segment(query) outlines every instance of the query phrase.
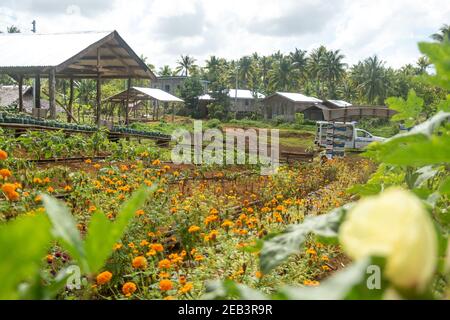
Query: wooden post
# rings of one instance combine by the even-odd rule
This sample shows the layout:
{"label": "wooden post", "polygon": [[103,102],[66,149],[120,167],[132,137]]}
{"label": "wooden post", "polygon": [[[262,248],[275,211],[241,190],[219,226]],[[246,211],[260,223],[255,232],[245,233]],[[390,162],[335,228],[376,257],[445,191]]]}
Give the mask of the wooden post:
{"label": "wooden post", "polygon": [[129,96],[131,85],[131,78],[128,78],[127,83],[127,91],[126,98],[125,113],[126,111],[125,120],[126,125],[128,128],[129,122]]}
{"label": "wooden post", "polygon": [[96,97],[96,121],[97,127],[100,127],[101,113],[101,78],[99,72],[97,76]]}
{"label": "wooden post", "polygon": [[172,121],[174,124],[175,120],[175,103],[172,103]]}
{"label": "wooden post", "polygon": [[[73,78],[70,79],[69,94],[68,111],[71,115],[73,112],[73,107],[74,89],[74,82]],[[68,114],[67,121],[70,123],[72,121],[72,117]]]}
{"label": "wooden post", "polygon": [[52,119],[56,119],[56,96],[55,98],[56,90],[56,81],[55,70],[56,69],[52,68],[49,73],[49,104],[50,118]]}
{"label": "wooden post", "polygon": [[34,95],[35,103],[35,108],[41,108],[40,97],[40,88],[41,90],[40,81],[40,76],[38,73],[35,77],[35,86],[34,90],[35,96]]}
{"label": "wooden post", "polygon": [[21,74],[19,77],[19,101],[19,112],[23,112],[23,77]]}

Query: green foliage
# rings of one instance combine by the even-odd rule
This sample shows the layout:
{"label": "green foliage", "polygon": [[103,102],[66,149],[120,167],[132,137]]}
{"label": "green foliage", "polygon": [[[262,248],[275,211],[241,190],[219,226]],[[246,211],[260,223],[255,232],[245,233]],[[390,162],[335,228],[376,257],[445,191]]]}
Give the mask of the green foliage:
{"label": "green foliage", "polygon": [[390,118],[394,121],[403,121],[408,128],[417,123],[418,119],[423,107],[424,100],[416,95],[415,91],[411,89],[408,94],[408,97],[406,101],[402,98],[391,97],[386,100],[386,103],[390,109],[397,111],[398,112],[394,115]]}
{"label": "green foliage", "polygon": [[262,272],[266,273],[277,266],[289,256],[300,251],[308,235],[312,233],[319,237],[323,240],[330,241],[336,240],[337,232],[340,223],[349,207],[345,206],[337,209],[328,214],[317,216],[310,216],[306,217],[303,223],[289,226],[282,234],[269,237],[264,243],[260,255],[260,267]]}
{"label": "green foliage", "polygon": [[450,41],[444,41],[441,43],[427,43],[423,42],[419,43],[419,48],[421,52],[427,55],[434,66],[436,70],[436,74],[428,77],[428,78],[431,83],[447,90],[450,90]]}
{"label": "green foliage", "polygon": [[19,298],[19,294],[18,287],[21,282],[33,280],[38,274],[44,257],[49,247],[51,237],[50,230],[50,223],[45,215],[38,215],[34,216],[26,216],[0,226],[0,285],[0,299],[15,299]]}
{"label": "green foliage", "polygon": [[203,111],[199,109],[199,101],[198,97],[203,94],[203,87],[198,77],[191,77],[186,79],[180,89],[180,97],[184,100],[184,104],[188,114],[194,118],[200,118],[204,117]]}
{"label": "green foliage", "polygon": [[[91,219],[89,226],[88,233],[84,242],[82,241],[74,220],[66,206],[62,203],[48,196],[43,196],[44,205],[52,223],[54,235],[81,265],[82,269],[85,273],[96,273],[104,264],[106,260],[112,252],[112,247],[121,237],[135,213],[144,203],[149,192],[146,188],[142,188],[133,195],[123,207],[114,222],[109,221],[104,214],[100,212],[96,212]],[[151,191],[155,190],[156,186],[153,186]]]}

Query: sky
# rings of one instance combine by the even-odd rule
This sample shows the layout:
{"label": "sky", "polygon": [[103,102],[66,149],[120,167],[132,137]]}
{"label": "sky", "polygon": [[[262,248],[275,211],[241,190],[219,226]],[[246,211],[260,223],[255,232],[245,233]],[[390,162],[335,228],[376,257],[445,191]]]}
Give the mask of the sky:
{"label": "sky", "polygon": [[202,65],[212,55],[229,59],[236,59],[256,52],[261,55],[268,55],[277,51],[287,53],[297,48],[309,51],[321,45],[334,50],[340,49],[345,56],[345,62],[350,65],[375,54],[385,61],[387,66],[398,67],[408,63],[414,63],[420,55],[416,42],[430,40],[429,36],[440,28],[445,23],[450,25],[450,1],[446,0],[235,0],[22,0],[0,0],[0,30],[5,31],[7,26],[16,25],[24,32],[30,32],[32,20],[36,20],[38,33],[54,33],[95,30],[100,31],[117,30],[138,55],[143,55],[158,68],[166,64],[175,67],[180,55],[192,54],[197,60],[197,64]]}

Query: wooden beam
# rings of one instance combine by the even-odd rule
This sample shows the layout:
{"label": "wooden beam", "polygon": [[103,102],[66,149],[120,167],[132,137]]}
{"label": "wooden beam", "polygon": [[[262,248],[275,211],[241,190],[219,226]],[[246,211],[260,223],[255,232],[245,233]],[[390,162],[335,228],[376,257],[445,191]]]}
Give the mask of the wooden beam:
{"label": "wooden beam", "polygon": [[23,112],[23,76],[19,76],[19,82],[18,80],[19,88],[19,112]]}
{"label": "wooden beam", "polygon": [[[74,89],[74,81],[72,77],[69,81],[70,81],[69,90],[69,95],[68,110],[67,114],[68,116],[67,121],[70,123],[72,119],[73,116],[71,117],[73,111],[73,107]],[[75,121],[76,123],[76,120]]]}
{"label": "wooden beam", "polygon": [[41,108],[40,97],[40,92],[41,88],[40,81],[40,76],[38,73],[35,77],[34,95],[35,107],[37,108]]}
{"label": "wooden beam", "polygon": [[56,103],[55,99],[56,89],[56,83],[55,70],[56,69],[52,68],[49,73],[49,104],[50,118],[52,119],[56,119]]}
{"label": "wooden beam", "polygon": [[101,67],[100,62],[101,58],[100,53],[100,48],[97,48],[97,71],[98,69],[97,77],[97,81],[96,86],[97,84],[96,97],[97,102],[96,105],[97,109],[96,112],[96,123],[98,127],[100,127],[101,113],[101,76],[100,71],[99,71]]}
{"label": "wooden beam", "polygon": [[125,108],[125,112],[126,114],[125,119],[125,123],[127,127],[129,124],[129,100],[131,85],[131,79],[130,77],[127,81],[127,93],[125,103],[126,103]]}

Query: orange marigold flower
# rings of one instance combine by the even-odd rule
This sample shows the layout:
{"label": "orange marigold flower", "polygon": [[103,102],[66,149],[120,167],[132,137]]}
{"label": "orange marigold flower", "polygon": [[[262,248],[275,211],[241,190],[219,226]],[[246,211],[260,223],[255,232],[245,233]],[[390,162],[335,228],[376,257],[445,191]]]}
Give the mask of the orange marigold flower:
{"label": "orange marigold flower", "polygon": [[196,255],[194,258],[195,261],[201,261],[205,258],[201,255]]}
{"label": "orange marigold flower", "polygon": [[139,257],[135,257],[132,262],[132,266],[135,268],[144,269],[147,267],[147,259],[143,256],[137,256]]}
{"label": "orange marigold flower", "polygon": [[10,170],[6,169],[1,169],[0,172],[0,176],[4,177],[2,178],[7,178],[12,176],[12,174]]}
{"label": "orange marigold flower", "polygon": [[114,244],[113,248],[114,250],[118,250],[122,248],[123,245],[121,243],[118,243]]}
{"label": "orange marigold flower", "polygon": [[46,183],[50,183],[51,181],[52,180],[48,177],[44,178],[43,182]]}
{"label": "orange marigold flower", "polygon": [[185,294],[189,292],[193,289],[193,285],[192,282],[190,282],[186,283],[182,288],[180,288],[179,292],[183,294]]}
{"label": "orange marigold flower", "polygon": [[7,183],[6,183],[2,185],[1,189],[4,193],[8,194],[16,191],[17,188],[15,184]]}
{"label": "orange marigold flower", "polygon": [[72,187],[68,185],[64,187],[64,191],[68,192],[72,191]]}
{"label": "orange marigold flower", "polygon": [[86,158],[85,163],[88,164],[92,163],[92,160],[91,159],[87,159]]}
{"label": "orange marigold flower", "polygon": [[230,220],[225,220],[222,224],[221,226],[224,228],[228,228],[233,226],[235,224]]}
{"label": "orange marigold flower", "polygon": [[186,277],[183,275],[182,274],[179,278],[179,283],[182,285],[186,284]]}
{"label": "orange marigold flower", "polygon": [[151,249],[145,254],[148,256],[155,256],[157,252],[153,249]]}
{"label": "orange marigold flower", "polygon": [[3,150],[0,149],[0,160],[6,160],[8,156],[7,152]]}
{"label": "orange marigold flower", "polygon": [[159,165],[161,164],[161,161],[158,159],[154,160],[152,163],[152,165],[156,165],[154,166]]}
{"label": "orange marigold flower", "polygon": [[96,280],[98,285],[102,285],[107,283],[111,280],[112,276],[112,273],[108,271],[105,271],[96,276]]}
{"label": "orange marigold flower", "polygon": [[172,281],[165,279],[164,279],[159,282],[159,286],[161,291],[168,291],[172,289],[173,288],[173,284]]}
{"label": "orange marigold flower", "polygon": [[55,191],[53,187],[49,186],[47,189],[47,192],[52,193]]}
{"label": "orange marigold flower", "polygon": [[7,198],[11,201],[15,201],[19,200],[20,197],[19,192],[18,194],[15,190],[14,192],[7,194]]}
{"label": "orange marigold flower", "polygon": [[195,225],[194,225],[190,227],[189,226],[188,232],[190,233],[194,233],[200,230],[200,227],[199,227]]}
{"label": "orange marigold flower", "polygon": [[162,252],[164,249],[163,245],[158,243],[153,244],[149,245],[151,246],[151,249],[155,250],[157,252]]}
{"label": "orange marigold flower", "polygon": [[128,297],[132,295],[136,290],[137,289],[136,285],[132,282],[127,282],[123,285],[122,289],[122,293]]}
{"label": "orange marigold flower", "polygon": [[171,267],[171,263],[170,260],[166,259],[162,259],[164,260],[159,261],[158,266],[161,269],[169,269]]}
{"label": "orange marigold flower", "polygon": [[144,215],[145,211],[144,213],[144,210],[141,209],[136,211],[136,216],[140,216]]}

